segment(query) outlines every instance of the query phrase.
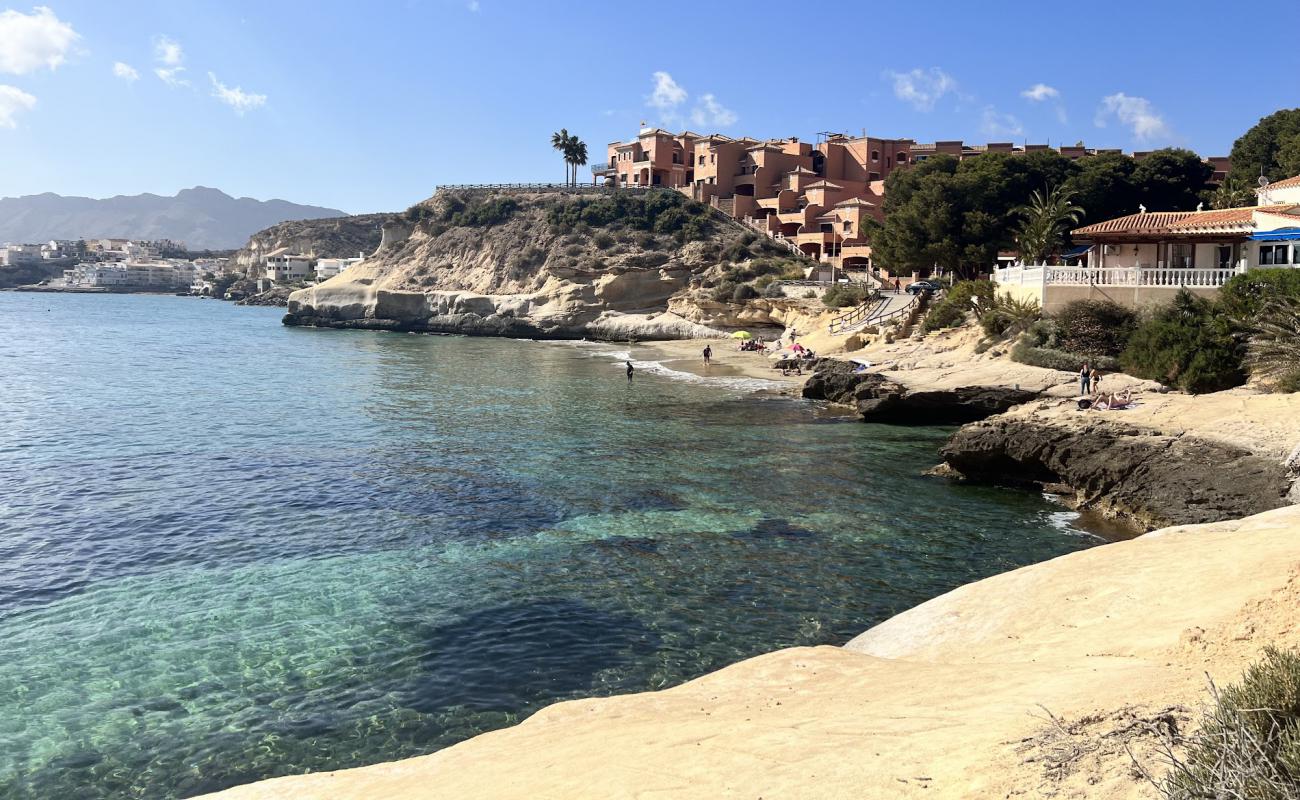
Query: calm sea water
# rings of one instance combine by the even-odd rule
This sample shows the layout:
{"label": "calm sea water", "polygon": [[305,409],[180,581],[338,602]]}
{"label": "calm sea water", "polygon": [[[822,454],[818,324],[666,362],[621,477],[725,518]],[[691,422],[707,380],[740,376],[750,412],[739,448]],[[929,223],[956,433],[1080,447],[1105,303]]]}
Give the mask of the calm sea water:
{"label": "calm sea water", "polygon": [[876,622],[961,583],[1094,544],[1059,509],[1032,495],[921,478],[949,430],[864,426],[801,402],[758,395],[742,380],[707,386],[645,369],[629,388],[615,347],[283,328],[278,311],[172,297],[0,295],[0,797],[13,798],[182,797],[272,776],[347,767],[426,753],[518,719],[558,699],[667,687],[746,657],[789,645],[839,644]]}

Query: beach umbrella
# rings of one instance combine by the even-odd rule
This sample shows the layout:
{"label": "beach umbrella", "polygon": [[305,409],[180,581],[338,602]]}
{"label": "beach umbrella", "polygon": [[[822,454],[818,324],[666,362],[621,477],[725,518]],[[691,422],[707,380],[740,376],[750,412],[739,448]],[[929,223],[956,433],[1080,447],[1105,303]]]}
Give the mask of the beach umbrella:
{"label": "beach umbrella", "polygon": [[732,334],[732,338],[737,339],[744,340],[748,340],[753,338],[749,332],[745,331],[738,331]]}

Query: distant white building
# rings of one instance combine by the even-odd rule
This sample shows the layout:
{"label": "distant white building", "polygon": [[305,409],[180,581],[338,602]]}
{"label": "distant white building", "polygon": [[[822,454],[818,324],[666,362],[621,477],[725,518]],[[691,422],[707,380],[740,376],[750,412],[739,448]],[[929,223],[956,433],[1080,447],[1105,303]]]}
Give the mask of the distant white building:
{"label": "distant white building", "polygon": [[42,260],[41,245],[8,244],[0,248],[0,266],[13,266],[28,265],[38,263]]}
{"label": "distant white building", "polygon": [[316,267],[317,276],[322,280],[333,277],[345,271],[363,260],[360,256],[353,258],[326,258],[318,259]]}
{"label": "distant white building", "polygon": [[265,258],[266,277],[273,282],[278,283],[303,281],[312,270],[312,256],[288,252],[288,248],[280,248],[267,254]]}

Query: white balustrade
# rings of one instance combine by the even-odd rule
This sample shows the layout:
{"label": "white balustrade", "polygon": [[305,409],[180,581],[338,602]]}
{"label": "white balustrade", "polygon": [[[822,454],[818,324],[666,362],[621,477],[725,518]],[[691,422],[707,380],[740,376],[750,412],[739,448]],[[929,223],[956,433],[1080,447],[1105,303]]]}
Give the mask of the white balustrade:
{"label": "white balustrade", "polygon": [[1112,267],[1017,266],[994,270],[994,281],[1000,284],[1014,285],[1132,287],[1168,287],[1219,288],[1235,275],[1243,271],[1241,267],[1229,268],[1175,268],[1160,266]]}

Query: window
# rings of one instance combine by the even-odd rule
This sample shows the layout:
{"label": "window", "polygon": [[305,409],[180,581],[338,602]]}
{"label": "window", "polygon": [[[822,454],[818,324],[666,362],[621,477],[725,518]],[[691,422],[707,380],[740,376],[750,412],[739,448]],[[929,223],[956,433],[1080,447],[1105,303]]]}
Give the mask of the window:
{"label": "window", "polygon": [[845,220],[843,223],[843,229],[845,233],[851,232],[852,228],[852,222],[849,220]]}
{"label": "window", "polygon": [[1170,244],[1170,266],[1176,268],[1191,268],[1193,260],[1193,245],[1184,243]]}
{"label": "window", "polygon": [[901,165],[907,162],[908,154],[906,153],[899,153],[896,157],[897,163]]}
{"label": "window", "polygon": [[705,156],[701,154],[698,158],[698,164],[700,165],[704,165],[705,163]]}
{"label": "window", "polygon": [[1259,246],[1259,263],[1261,266],[1272,265],[1285,265],[1291,263],[1289,257],[1290,244],[1265,244]]}
{"label": "window", "polygon": [[1219,269],[1228,269],[1233,267],[1233,247],[1230,245],[1221,245],[1217,247],[1217,265]]}
{"label": "window", "polygon": [[880,158],[880,154],[878,150],[872,150],[870,156],[870,160],[874,163],[879,162]]}

